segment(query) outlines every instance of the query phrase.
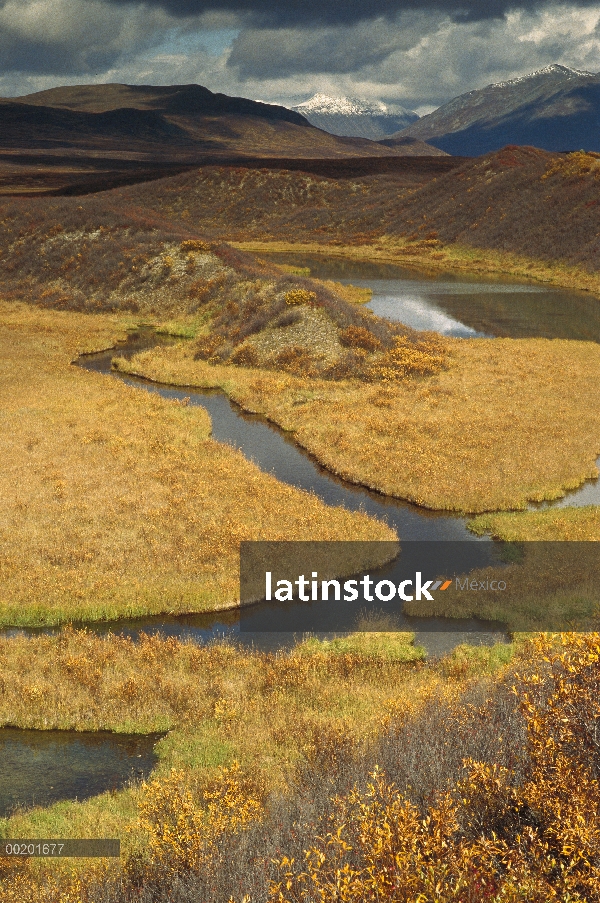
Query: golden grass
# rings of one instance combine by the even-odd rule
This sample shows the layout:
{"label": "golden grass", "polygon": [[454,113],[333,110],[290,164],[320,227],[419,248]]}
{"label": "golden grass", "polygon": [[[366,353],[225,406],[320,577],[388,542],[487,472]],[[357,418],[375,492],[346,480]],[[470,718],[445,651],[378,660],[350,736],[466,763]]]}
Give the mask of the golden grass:
{"label": "golden grass", "polygon": [[361,260],[383,261],[427,271],[467,272],[471,274],[505,276],[545,283],[567,288],[600,293],[600,275],[556,261],[552,263],[518,254],[457,244],[442,245],[438,242],[410,242],[396,236],[383,236],[365,244],[346,244],[337,241],[331,244],[316,242],[297,242],[266,241],[228,242],[233,246],[248,252],[291,252],[343,257]]}
{"label": "golden grass", "polygon": [[528,500],[555,499],[597,473],[595,461],[600,451],[600,346],[594,343],[538,339],[482,339],[474,340],[448,340],[450,366],[433,377],[364,384],[357,381],[334,382],[194,361],[184,344],[142,353],[120,367],[166,383],[221,387],[246,410],[262,413],[286,430],[292,431],[297,442],[316,456],[323,465],[344,478],[433,509],[478,512],[524,508]]}
{"label": "golden grass", "polygon": [[583,506],[520,512],[505,512],[481,515],[471,520],[468,526],[476,534],[490,533],[493,538],[511,542],[544,541],[600,541],[600,506]]}
{"label": "golden grass", "polygon": [[[433,601],[407,602],[404,606],[404,613],[415,616],[479,617],[502,623],[512,632],[538,632],[597,631],[600,621],[600,589],[598,581],[600,551],[594,543],[538,542],[525,542],[523,548],[515,550],[518,560],[503,567],[490,567],[459,576],[443,594],[438,593]],[[502,580],[506,587],[498,591],[497,586]]]}
{"label": "golden grass", "polygon": [[330,291],[336,294],[346,301],[357,304],[367,304],[372,298],[372,288],[357,286],[350,284],[345,284],[332,280],[326,280],[314,279],[313,281],[317,282],[323,285]]}
{"label": "golden grass", "polygon": [[389,528],[363,515],[327,507],[315,497],[284,485],[258,469],[235,450],[210,440],[210,420],[205,411],[129,388],[115,380],[70,366],[79,351],[110,347],[127,323],[123,318],[42,311],[19,305],[2,304],[0,311],[0,362],[2,386],[2,409],[0,494],[3,504],[0,526],[0,624],[50,624],[72,619],[98,619],[163,612],[192,612],[238,604],[238,552],[241,539],[394,539]]}
{"label": "golden grass", "polygon": [[[139,643],[110,634],[103,636],[67,628],[58,636],[0,638],[0,724],[43,729],[110,730],[130,732],[171,731],[158,743],[158,774],[166,774],[172,768],[184,769],[191,780],[200,780],[216,766],[236,760],[264,775],[272,789],[285,783],[295,762],[306,755],[316,735],[325,727],[359,738],[369,736],[386,712],[397,712],[444,682],[437,666],[418,665],[423,653],[412,645],[412,634],[355,635],[330,648],[310,640],[289,655],[258,654],[224,644],[202,647],[172,639],[144,636]],[[86,834],[94,818],[130,846],[137,838],[126,839],[125,824],[134,824],[141,791],[139,786],[114,794],[107,794],[83,803],[60,803],[46,809],[34,809],[0,821],[0,836],[96,836]]]}

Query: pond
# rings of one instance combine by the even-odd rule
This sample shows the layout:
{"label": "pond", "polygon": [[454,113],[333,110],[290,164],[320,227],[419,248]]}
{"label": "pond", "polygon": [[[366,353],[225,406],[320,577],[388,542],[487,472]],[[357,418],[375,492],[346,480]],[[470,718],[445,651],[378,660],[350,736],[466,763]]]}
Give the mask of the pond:
{"label": "pond", "polygon": [[25,730],[14,728],[1,728],[0,733],[0,816],[7,817],[16,807],[47,806],[60,800],[83,800],[107,791],[120,789],[133,779],[146,778],[157,762],[154,746],[163,734],[141,735],[129,735],[106,732],[84,732],[47,730]]}
{"label": "pond", "polygon": [[489,336],[498,337],[527,338],[535,337],[572,339],[600,342],[600,299],[590,293],[563,289],[537,283],[519,282],[505,278],[480,277],[441,273],[424,274],[389,263],[373,261],[357,261],[333,256],[297,254],[264,254],[260,255],[281,264],[310,269],[311,276],[371,288],[373,292],[372,300],[366,306],[378,315],[402,322],[417,330],[432,330],[445,335],[466,338]]}

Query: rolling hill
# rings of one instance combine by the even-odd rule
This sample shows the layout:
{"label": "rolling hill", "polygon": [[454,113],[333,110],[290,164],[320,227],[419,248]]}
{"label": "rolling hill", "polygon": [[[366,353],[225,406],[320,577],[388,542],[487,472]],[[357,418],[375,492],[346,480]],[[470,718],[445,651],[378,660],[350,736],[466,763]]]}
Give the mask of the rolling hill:
{"label": "rolling hill", "polygon": [[174,222],[193,222],[213,239],[244,241],[317,242],[325,244],[358,244],[376,242],[386,236],[406,244],[408,250],[428,256],[451,244],[515,253],[550,262],[561,261],[594,273],[600,270],[600,155],[580,153],[561,155],[533,148],[510,146],[477,158],[437,157],[405,157],[403,170],[342,178],[301,172],[219,167],[208,167],[146,185],[133,186],[116,191],[122,203],[152,210]]}
{"label": "rolling hill", "polygon": [[311,126],[304,117],[283,107],[213,93],[199,85],[161,87],[117,85],[60,87],[14,99],[0,99],[0,193],[24,193],[32,191],[85,191],[155,177],[217,159],[233,161],[242,158],[279,159],[283,158],[332,159],[389,157],[397,152],[366,139],[336,137]]}

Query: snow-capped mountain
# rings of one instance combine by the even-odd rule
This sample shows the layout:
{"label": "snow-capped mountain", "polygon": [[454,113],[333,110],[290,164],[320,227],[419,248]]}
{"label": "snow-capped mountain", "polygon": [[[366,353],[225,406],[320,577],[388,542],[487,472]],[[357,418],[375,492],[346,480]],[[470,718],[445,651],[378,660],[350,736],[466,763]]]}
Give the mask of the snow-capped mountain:
{"label": "snow-capped mountain", "polygon": [[463,155],[476,155],[495,150],[507,144],[531,145],[554,151],[577,150],[582,149],[600,151],[600,76],[554,64],[524,76],[492,84],[457,97],[403,130],[402,135],[424,140],[452,154]]}
{"label": "snow-capped mountain", "polygon": [[419,118],[417,114],[399,105],[345,96],[338,97],[317,93],[310,99],[291,108],[292,110],[301,114],[313,125],[335,135],[351,137],[361,137],[376,140],[392,134],[402,129]]}

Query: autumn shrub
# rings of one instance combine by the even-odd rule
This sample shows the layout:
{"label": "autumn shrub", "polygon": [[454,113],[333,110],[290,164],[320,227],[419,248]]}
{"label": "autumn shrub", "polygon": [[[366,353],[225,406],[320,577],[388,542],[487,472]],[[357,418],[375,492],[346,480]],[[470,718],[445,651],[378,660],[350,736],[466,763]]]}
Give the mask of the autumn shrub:
{"label": "autumn shrub", "polygon": [[272,359],[272,364],[277,367],[287,372],[299,374],[309,372],[313,370],[314,360],[310,349],[303,345],[295,344],[284,347],[281,351],[276,353]]}
{"label": "autumn shrub", "polygon": [[[163,882],[167,874],[176,874],[183,871],[199,872],[208,869],[213,870],[219,857],[219,841],[223,835],[235,834],[260,818],[263,807],[264,789],[256,779],[241,769],[236,761],[231,766],[219,768],[210,782],[196,795],[191,787],[188,774],[174,769],[167,776],[148,782],[143,788],[144,794],[140,814],[141,826],[148,835],[146,866],[158,871]],[[134,857],[128,866],[132,872],[139,871],[140,861]]]}
{"label": "autumn shrub", "polygon": [[375,359],[367,371],[367,376],[372,379],[389,380],[413,376],[427,376],[439,372],[447,362],[447,348],[442,338],[432,333],[424,333],[421,337],[415,338],[404,336],[400,336],[395,339],[393,348]]}
{"label": "autumn shrub", "polygon": [[[600,899],[600,796],[597,777],[600,760],[594,725],[600,716],[600,635],[565,637],[560,645],[545,637],[533,643],[524,673],[515,673],[515,702],[524,723],[525,735],[518,768],[503,763],[502,741],[511,737],[489,725],[497,751],[492,761],[478,761],[463,754],[462,773],[450,786],[442,782],[424,810],[377,766],[366,782],[359,782],[348,792],[332,797],[328,829],[316,835],[300,861],[288,856],[280,857],[278,878],[272,882],[270,900],[277,903],[339,899],[345,900],[440,901],[520,900],[545,901],[550,899],[592,901]],[[464,728],[469,731],[469,712],[466,708]]]}
{"label": "autumn shrub", "polygon": [[366,351],[371,352],[378,350],[381,346],[379,339],[363,326],[354,326],[352,325],[340,331],[339,336],[339,341],[343,346],[351,348],[360,348]]}
{"label": "autumn shrub", "polygon": [[287,292],[285,296],[286,305],[296,305],[313,306],[317,300],[317,296],[315,292],[304,289],[294,289]]}
{"label": "autumn shrub", "polygon": [[229,359],[231,363],[242,366],[253,367],[259,366],[260,358],[255,348],[252,345],[244,344],[239,346],[234,350]]}
{"label": "autumn shrub", "polygon": [[210,360],[225,343],[223,337],[217,334],[209,334],[200,336],[195,340],[194,345],[193,357],[197,360]]}
{"label": "autumn shrub", "polygon": [[200,239],[188,239],[181,242],[180,249],[182,254],[189,254],[190,252],[207,253],[211,253],[211,245],[207,242]]}

